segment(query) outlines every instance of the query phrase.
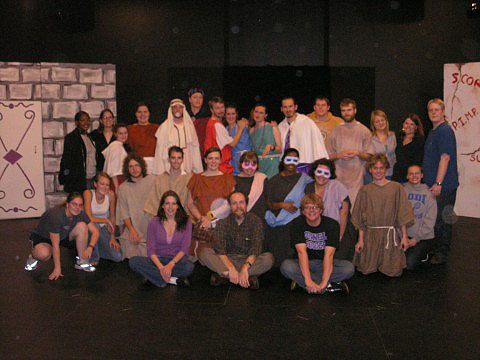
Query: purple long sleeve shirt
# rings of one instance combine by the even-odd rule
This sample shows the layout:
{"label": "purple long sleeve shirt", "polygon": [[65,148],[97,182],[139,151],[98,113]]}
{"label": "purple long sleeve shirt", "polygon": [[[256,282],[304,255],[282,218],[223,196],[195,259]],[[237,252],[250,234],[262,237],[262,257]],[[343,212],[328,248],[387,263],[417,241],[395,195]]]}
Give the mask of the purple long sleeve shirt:
{"label": "purple long sleeve shirt", "polygon": [[149,224],[147,231],[147,256],[156,255],[160,257],[173,257],[177,255],[179,251],[183,251],[188,256],[192,235],[192,224],[189,219],[185,228],[181,231],[175,230],[171,243],[167,243],[167,234],[162,222],[160,221],[158,217],[153,217]]}

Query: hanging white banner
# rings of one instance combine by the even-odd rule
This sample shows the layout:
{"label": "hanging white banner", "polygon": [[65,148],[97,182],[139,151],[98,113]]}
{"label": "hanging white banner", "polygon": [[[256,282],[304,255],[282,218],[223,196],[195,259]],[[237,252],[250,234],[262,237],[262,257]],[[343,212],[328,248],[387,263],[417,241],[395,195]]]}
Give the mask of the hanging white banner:
{"label": "hanging white banner", "polygon": [[454,210],[457,215],[480,218],[480,62],[475,63],[449,64],[444,64],[444,99],[446,107],[446,116],[456,136],[457,148],[457,157],[460,185],[457,191],[456,205]]}

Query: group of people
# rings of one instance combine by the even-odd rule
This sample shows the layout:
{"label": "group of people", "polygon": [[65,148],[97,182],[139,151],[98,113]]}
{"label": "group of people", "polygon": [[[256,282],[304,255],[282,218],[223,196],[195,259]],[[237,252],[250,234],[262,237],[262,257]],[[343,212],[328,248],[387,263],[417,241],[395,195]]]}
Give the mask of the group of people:
{"label": "group of people", "polygon": [[215,287],[228,282],[247,288],[259,288],[259,276],[276,266],[290,280],[292,289],[298,285],[311,293],[349,291],[345,281],[353,276],[355,268],[365,275],[379,271],[389,276],[400,276],[405,268],[413,270],[424,260],[436,265],[445,263],[449,252],[452,225],[447,216],[453,207],[458,184],[455,137],[445,117],[444,103],[439,99],[432,99],[426,107],[433,127],[425,141],[422,123],[417,114],[409,114],[402,123],[402,129],[398,137],[391,131],[386,113],[378,109],[371,113],[370,130],[355,119],[357,110],[355,100],[345,99],[340,102],[341,118],[331,115],[329,99],[316,97],[311,115],[299,114],[294,98],[282,98],[281,109],[285,117],[280,123],[267,121],[268,111],[266,105],[258,104],[252,108],[249,119],[239,118],[235,104],[227,104],[219,97],[212,97],[207,108],[203,104],[204,92],[199,88],[188,92],[188,104],[177,98],[170,102],[167,118],[161,125],[151,124],[148,106],[142,103],[136,109],[137,123],[132,125],[117,124],[112,112],[106,108],[100,116],[100,128],[89,133],[90,117],[82,111],[75,116],[76,129],[66,136],[59,180],[69,194],[65,206],[46,210],[30,238],[33,247],[24,269],[34,271],[39,261],[54,260],[54,269],[48,278],[57,279],[61,276],[60,245],[76,249],[75,268],[89,272],[94,271],[101,258],[119,262],[128,258],[130,268],[143,276],[147,285],[163,287],[168,284],[187,285],[196,261],[212,270],[210,284]]}

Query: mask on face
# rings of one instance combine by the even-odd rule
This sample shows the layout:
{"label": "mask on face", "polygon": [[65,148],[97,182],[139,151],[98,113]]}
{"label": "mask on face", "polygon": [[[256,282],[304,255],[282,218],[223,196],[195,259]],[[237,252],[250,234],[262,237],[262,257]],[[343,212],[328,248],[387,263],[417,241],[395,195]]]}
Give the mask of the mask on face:
{"label": "mask on face", "polygon": [[292,164],[296,166],[299,162],[299,158],[295,156],[286,156],[283,161],[284,164],[286,165],[290,165]]}
{"label": "mask on face", "polygon": [[242,169],[246,170],[251,169],[256,170],[258,165],[253,161],[244,161],[242,164]]}
{"label": "mask on face", "polygon": [[320,167],[316,169],[314,175],[315,173],[315,176],[323,177],[329,179],[331,177],[331,173],[329,169],[321,168]]}

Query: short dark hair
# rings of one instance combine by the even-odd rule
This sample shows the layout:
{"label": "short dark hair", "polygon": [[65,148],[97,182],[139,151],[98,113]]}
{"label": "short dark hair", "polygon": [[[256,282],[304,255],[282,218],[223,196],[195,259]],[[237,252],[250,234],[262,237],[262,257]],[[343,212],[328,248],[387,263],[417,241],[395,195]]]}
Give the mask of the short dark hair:
{"label": "short dark hair", "polygon": [[348,98],[343,98],[340,103],[340,107],[344,107],[349,105],[351,104],[356,110],[357,106],[355,100]]}
{"label": "short dark hair", "polygon": [[124,123],[118,123],[113,126],[113,132],[115,133],[121,128],[127,128],[128,130],[128,125]]}
{"label": "short dark hair", "polygon": [[204,158],[208,158],[207,157],[210,153],[217,152],[220,154],[220,158],[222,158],[222,154],[220,149],[217,147],[211,147],[205,151]]}
{"label": "short dark hair", "polygon": [[173,190],[169,190],[164,192],[160,200],[159,207],[157,212],[157,216],[160,222],[166,220],[166,216],[165,212],[163,208],[163,204],[165,203],[167,197],[170,196],[174,197],[176,201],[178,207],[175,214],[176,230],[184,230],[189,218],[185,210],[182,205],[179,197],[177,193]]}
{"label": "short dark hair", "polygon": [[282,156],[281,160],[279,164],[279,172],[283,171],[285,167],[283,162],[285,158],[287,153],[293,152],[297,154],[298,157],[300,157],[299,151],[297,149],[293,148],[290,148],[286,149]]}
{"label": "short dark hair", "polygon": [[330,105],[330,100],[326,97],[320,95],[320,96],[315,97],[314,102],[315,105],[317,101],[325,101],[329,107]]}
{"label": "short dark hair", "polygon": [[284,96],[283,98],[282,96],[281,103],[285,100],[290,99],[292,99],[294,103],[294,105],[296,105],[296,101],[294,97],[292,96]]}
{"label": "short dark hair", "polygon": [[90,120],[90,116],[87,112],[83,111],[78,111],[75,115],[74,120],[76,121],[74,122],[79,122],[81,117],[81,116],[85,115],[89,117]]}
{"label": "short dark hair", "polygon": [[212,108],[213,106],[213,104],[218,103],[225,104],[224,100],[220,97],[219,96],[215,96],[211,98],[209,102],[209,107]]}
{"label": "short dark hair", "polygon": [[187,94],[189,98],[194,94],[196,93],[200,93],[203,97],[205,97],[205,93],[204,93],[203,89],[199,88],[191,88],[188,92]]}
{"label": "short dark hair", "polygon": [[334,179],[336,178],[335,169],[335,162],[326,158],[322,158],[316,160],[312,163],[309,171],[309,175],[314,179],[315,179],[315,172],[317,168],[319,165],[323,165],[329,167],[331,175],[330,179]]}
{"label": "short dark hair", "polygon": [[131,160],[135,160],[141,167],[142,171],[142,177],[145,177],[147,174],[147,166],[145,160],[139,155],[135,152],[130,152],[124,160],[122,170],[124,176],[127,180],[131,182],[131,176],[128,170],[128,165]]}
{"label": "short dark hair", "polygon": [[237,194],[242,194],[244,196],[246,204],[248,205],[248,196],[245,194],[243,192],[234,190],[235,191],[233,191],[227,196],[227,200],[230,206],[231,204],[231,198],[233,195],[239,193]]}
{"label": "short dark hair", "polygon": [[177,152],[182,154],[182,157],[184,157],[184,153],[183,149],[178,146],[174,146],[176,145],[172,146],[168,149],[168,157],[170,157],[171,156],[173,152]]}
{"label": "short dark hair", "polygon": [[139,102],[136,104],[135,111],[135,112],[139,110],[137,109],[141,106],[143,106],[147,107],[148,111],[150,111],[150,109],[148,105],[144,102]]}

